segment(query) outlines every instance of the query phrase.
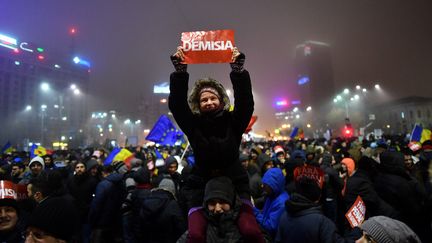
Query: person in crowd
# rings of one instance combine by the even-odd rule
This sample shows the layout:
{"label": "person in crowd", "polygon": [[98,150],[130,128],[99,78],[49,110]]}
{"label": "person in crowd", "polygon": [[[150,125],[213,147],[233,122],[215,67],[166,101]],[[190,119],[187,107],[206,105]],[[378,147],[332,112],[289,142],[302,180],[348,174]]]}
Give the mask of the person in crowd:
{"label": "person in crowd", "polygon": [[270,168],[264,175],[262,180],[264,193],[265,193],[265,201],[264,206],[262,210],[254,208],[254,213],[257,221],[261,227],[265,229],[268,234],[273,238],[275,237],[277,230],[280,216],[284,210],[284,206],[285,202],[289,199],[289,195],[285,190],[285,180],[284,176],[282,172],[279,168]]}
{"label": "person in crowd", "polygon": [[343,179],[339,177],[339,173],[332,167],[332,164],[335,163],[334,158],[329,152],[325,152],[320,159],[320,167],[324,173],[324,179],[325,183],[323,187],[323,195],[321,199],[323,207],[323,211],[324,215],[330,219],[336,224],[338,217],[337,213],[338,211],[338,196],[340,195],[344,185]]}
{"label": "person in crowd", "polygon": [[283,170],[284,170],[284,166],[286,159],[286,154],[282,146],[278,145],[273,148],[275,157],[274,160],[275,167],[277,167]]}
{"label": "person in crowd", "polygon": [[86,164],[86,169],[89,175],[94,178],[99,182],[100,180],[99,164],[97,160],[93,159],[89,159],[85,164]]}
{"label": "person in crowd", "polygon": [[25,171],[25,167],[24,163],[20,162],[14,162],[13,164],[12,162],[11,175],[11,181],[17,184],[24,178]]}
{"label": "person in crowd", "polygon": [[93,199],[98,181],[93,177],[89,175],[86,169],[86,164],[80,161],[76,163],[74,173],[74,175],[68,179],[67,184],[67,188],[69,193],[75,200],[76,206],[78,210],[81,227],[81,233],[83,242],[89,242],[90,236],[90,229],[88,221],[88,215],[91,203]]}
{"label": "person in crowd", "polygon": [[251,83],[248,71],[243,68],[245,57],[236,48],[233,52],[230,77],[233,85],[235,100],[234,110],[230,112],[230,101],[225,89],[219,82],[213,79],[201,79],[196,82],[188,99],[187,96],[189,75],[187,71],[187,65],[182,63],[184,59],[184,52],[180,46],[177,51],[171,58],[176,70],[170,77],[170,84],[169,107],[178,125],[187,136],[194,153],[195,163],[190,176],[185,185],[186,190],[191,193],[190,207],[201,206],[206,182],[213,177],[225,175],[233,179],[233,182],[242,198],[250,198],[248,177],[238,160],[240,143],[244,132],[248,125],[253,112],[254,106]]}
{"label": "person in crowd", "polygon": [[[16,193],[13,189],[13,194],[3,195],[0,201],[0,242],[23,243],[25,239],[24,234],[24,226],[25,222],[22,220],[22,216],[20,216],[20,209],[17,201],[16,200]],[[1,181],[2,185],[5,182]],[[1,189],[4,190],[4,188]]]}
{"label": "person in crowd", "polygon": [[113,166],[103,166],[102,174],[103,180],[99,182],[96,188],[95,195],[91,203],[89,213],[89,223],[92,231],[91,234],[91,242],[121,242],[122,234],[121,212],[120,209],[125,197],[126,192],[123,180],[123,175],[115,172]]}
{"label": "person in crowd", "polygon": [[243,167],[247,172],[249,177],[249,184],[251,195],[253,201],[255,206],[259,208],[262,208],[264,203],[264,199],[262,187],[262,178],[258,170],[255,170],[256,166],[250,166],[249,161],[249,156],[245,154],[240,154],[239,159]]}
{"label": "person in crowd", "polygon": [[399,213],[390,205],[382,199],[376,191],[373,185],[372,179],[377,175],[376,167],[377,163],[373,159],[363,156],[358,163],[358,169],[349,177],[347,179],[345,194],[343,199],[344,203],[342,210],[346,212],[354,203],[359,195],[365,204],[367,210],[366,213],[366,218],[375,216],[382,215],[388,216],[394,218],[399,218]]}
{"label": "person in crowd", "polygon": [[250,148],[249,156],[250,154],[249,169],[251,169],[253,173],[255,170],[259,171],[257,161],[258,156],[262,153],[262,151],[261,147],[257,145],[256,147],[255,145]]}
{"label": "person in crowd", "polygon": [[[230,101],[225,89],[218,81],[210,78],[197,80],[188,99],[187,95],[189,74],[187,72],[187,65],[182,63],[184,59],[184,52],[180,46],[177,51],[171,58],[176,70],[170,77],[170,84],[169,107],[178,125],[187,136],[194,153],[195,163],[182,191],[188,203],[187,207],[190,208],[202,205],[205,183],[213,177],[222,176],[227,176],[232,179],[235,187],[240,197],[246,200],[250,200],[249,178],[239,161],[239,150],[242,136],[250,121],[254,107],[251,83],[249,73],[244,68],[245,56],[235,48],[233,50],[230,76],[233,86],[235,100],[234,109],[230,112]],[[240,215],[238,223],[241,227],[241,231],[246,235],[255,234],[254,230],[242,221],[249,219],[251,215]],[[244,214],[249,213],[245,210]]]}
{"label": "person in crowd", "polygon": [[257,161],[258,169],[259,167],[261,176],[265,176],[263,175],[270,169],[276,167],[274,166],[274,162],[271,158],[271,157],[264,153],[263,153],[258,156]]}
{"label": "person in crowd", "polygon": [[179,237],[187,230],[187,224],[179,205],[176,200],[175,193],[175,187],[174,182],[170,179],[162,179],[158,187],[154,189],[139,201],[137,206],[138,210],[137,215],[138,220],[133,227],[140,229],[135,231],[135,238],[136,242],[150,242],[167,243],[176,242]]}
{"label": "person in crowd", "polygon": [[385,216],[375,216],[368,219],[362,223],[360,227],[363,231],[362,237],[355,242],[358,243],[367,243],[371,242],[382,243],[398,243],[402,242],[411,243],[421,243],[419,237],[404,223],[395,219],[390,218]]}
{"label": "person in crowd", "polygon": [[[241,200],[235,190],[230,178],[224,176],[211,179],[206,185],[204,197],[204,202],[202,207],[191,210],[188,217],[188,231],[180,238],[178,242],[207,242],[211,243],[218,242],[264,242],[264,238],[256,221],[253,215],[247,220],[243,221],[249,225],[247,226],[257,232],[254,234],[242,234],[237,222],[238,218],[242,211],[247,210],[251,210],[251,208]],[[192,234],[199,236],[194,238],[189,237]],[[248,213],[247,215],[252,215]]]}
{"label": "person in crowd", "polygon": [[26,235],[26,243],[40,242],[49,243],[66,243],[71,241],[76,235],[78,227],[78,214],[73,204],[64,198],[60,197],[52,198],[41,204],[33,211],[29,218],[25,235]]}
{"label": "person in crowd", "polygon": [[408,225],[420,238],[423,242],[432,242],[432,233],[430,225],[430,208],[425,208],[427,195],[422,186],[420,186],[418,181],[407,173],[404,166],[404,157],[401,152],[383,151],[380,155],[379,175],[375,177],[374,186],[377,192],[382,198],[384,200],[400,213],[400,220]]}
{"label": "person in crowd", "polygon": [[141,204],[144,199],[150,194],[153,187],[150,180],[151,173],[146,167],[142,167],[137,171],[133,175],[133,180],[135,181],[135,185],[132,191],[131,190],[123,203],[122,207],[123,215],[123,233],[125,242],[137,242],[137,239],[143,239],[142,229],[140,223],[140,219]]}
{"label": "person in crowd", "polygon": [[339,242],[353,242],[361,237],[362,234],[360,229],[356,227],[346,239],[340,235],[335,223],[325,216],[323,214],[319,202],[321,195],[321,186],[315,177],[302,176],[295,180],[295,192],[291,195],[290,199],[286,202],[284,211],[281,217],[275,240],[276,243],[291,242],[326,242],[330,243]]}
{"label": "person in crowd", "polygon": [[428,195],[432,195],[432,177],[431,179],[432,173],[431,167],[432,163],[432,140],[427,140],[422,143],[422,147],[420,151],[419,156],[418,168],[420,172],[421,179],[420,182],[423,182],[425,190]]}
{"label": "person in crowd", "polygon": [[52,193],[52,189],[48,182],[48,177],[45,173],[31,179],[30,181],[27,185],[27,192],[28,198],[32,200],[38,204],[41,203],[49,197]]}
{"label": "person in crowd", "polygon": [[44,161],[44,170],[50,170],[54,169],[53,157],[52,156],[47,154],[47,155],[42,156],[42,157]]}
{"label": "person in crowd", "polygon": [[182,181],[181,174],[177,171],[179,166],[177,159],[173,156],[168,156],[165,160],[165,164],[166,170],[169,176],[173,181],[175,185],[175,195],[178,196],[178,194],[183,183]]}
{"label": "person in crowd", "polygon": [[22,184],[27,185],[30,181],[31,179],[36,177],[40,175],[44,169],[45,165],[44,160],[43,158],[39,156],[35,156],[29,163],[28,168],[29,166],[30,171],[25,174],[23,178],[19,183],[20,184]]}

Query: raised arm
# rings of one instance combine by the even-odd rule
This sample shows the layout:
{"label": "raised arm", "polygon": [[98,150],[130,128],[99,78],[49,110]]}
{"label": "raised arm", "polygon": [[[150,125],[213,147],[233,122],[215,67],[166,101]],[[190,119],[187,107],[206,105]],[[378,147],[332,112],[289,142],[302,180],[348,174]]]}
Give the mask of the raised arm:
{"label": "raised arm", "polygon": [[176,52],[170,57],[176,71],[170,74],[170,93],[168,102],[169,108],[181,130],[188,135],[192,129],[193,125],[192,123],[193,115],[189,107],[187,99],[188,85],[189,75],[187,72],[187,64],[182,63],[184,59],[184,54],[182,48],[178,47]]}
{"label": "raised arm", "polygon": [[239,52],[237,48],[234,48],[233,53],[233,61],[230,65],[232,70],[230,74],[231,81],[233,86],[234,96],[234,115],[239,130],[242,134],[244,132],[248,125],[254,110],[254,103],[252,91],[252,87],[250,77],[248,71],[244,69],[245,55]]}

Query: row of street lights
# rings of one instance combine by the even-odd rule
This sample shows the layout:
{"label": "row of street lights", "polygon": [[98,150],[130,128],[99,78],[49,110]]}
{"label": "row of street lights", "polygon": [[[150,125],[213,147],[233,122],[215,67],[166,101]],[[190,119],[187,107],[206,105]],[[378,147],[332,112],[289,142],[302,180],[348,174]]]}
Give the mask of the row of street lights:
{"label": "row of street lights", "polygon": [[[59,141],[63,141],[65,137],[62,133],[62,122],[68,121],[68,117],[64,113],[64,93],[56,91],[52,92],[53,91],[49,83],[44,82],[40,84],[40,90],[45,94],[51,94],[53,98],[54,96],[58,102],[55,102],[53,106],[55,110],[58,109],[58,130],[57,132],[59,137]],[[48,107],[47,103],[47,99],[42,99],[41,97],[40,102],[42,103],[40,106],[39,115],[41,118],[40,144],[45,144],[45,134],[46,126],[45,121],[48,114]],[[81,91],[75,84],[69,85],[69,89],[75,97],[81,95]],[[31,106],[30,104],[25,106],[25,112],[29,112],[33,110],[32,104]],[[45,102],[42,101],[45,100]]]}

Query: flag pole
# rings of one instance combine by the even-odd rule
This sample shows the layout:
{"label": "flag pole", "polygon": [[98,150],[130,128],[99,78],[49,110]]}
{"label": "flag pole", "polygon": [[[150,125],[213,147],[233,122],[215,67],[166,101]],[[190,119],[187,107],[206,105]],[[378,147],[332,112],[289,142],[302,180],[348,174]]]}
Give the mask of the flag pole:
{"label": "flag pole", "polygon": [[190,145],[189,141],[187,141],[187,145],[180,159],[180,162],[184,160],[183,159]]}

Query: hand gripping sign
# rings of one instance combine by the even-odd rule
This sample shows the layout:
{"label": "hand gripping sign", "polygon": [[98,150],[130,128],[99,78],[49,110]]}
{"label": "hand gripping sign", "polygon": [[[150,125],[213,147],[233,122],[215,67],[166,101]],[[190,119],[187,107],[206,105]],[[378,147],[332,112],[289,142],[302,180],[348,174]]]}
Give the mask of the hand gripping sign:
{"label": "hand gripping sign", "polygon": [[232,55],[232,51],[234,47],[234,30],[215,30],[213,31],[206,31],[184,32],[181,35],[181,45],[183,49],[185,57],[184,63],[188,64],[207,63],[227,63],[231,62]]}
{"label": "hand gripping sign", "polygon": [[363,201],[359,195],[354,203],[345,215],[352,228],[353,228],[362,224],[365,218],[366,211],[366,207]]}

